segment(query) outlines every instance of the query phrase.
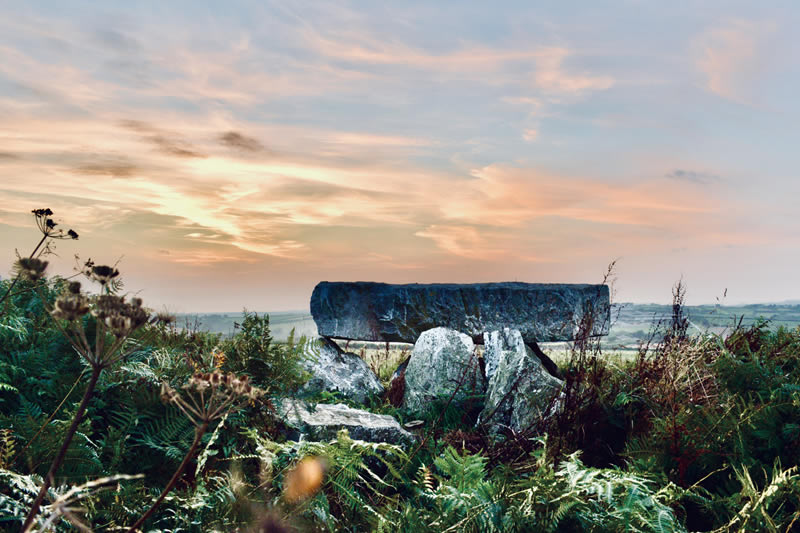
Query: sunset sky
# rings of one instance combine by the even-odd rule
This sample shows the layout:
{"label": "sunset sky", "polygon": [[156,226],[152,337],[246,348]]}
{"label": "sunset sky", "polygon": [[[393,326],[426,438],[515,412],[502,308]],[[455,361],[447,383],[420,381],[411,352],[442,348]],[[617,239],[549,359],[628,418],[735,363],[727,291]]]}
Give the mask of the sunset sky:
{"label": "sunset sky", "polygon": [[618,258],[616,300],[667,303],[673,283],[683,276],[690,304],[712,302],[728,288],[728,303],[800,299],[800,37],[800,4],[794,2],[683,1],[549,2],[382,2],[8,2],[0,0],[0,221],[2,276],[9,274],[15,248],[26,255],[39,239],[29,210],[49,206],[64,225],[80,232],[80,241],[58,241],[51,273],[71,274],[75,256],[119,265],[129,291],[139,293],[148,305],[180,312],[307,309],[312,288],[320,280],[362,280],[396,282],[599,282],[608,263]]}

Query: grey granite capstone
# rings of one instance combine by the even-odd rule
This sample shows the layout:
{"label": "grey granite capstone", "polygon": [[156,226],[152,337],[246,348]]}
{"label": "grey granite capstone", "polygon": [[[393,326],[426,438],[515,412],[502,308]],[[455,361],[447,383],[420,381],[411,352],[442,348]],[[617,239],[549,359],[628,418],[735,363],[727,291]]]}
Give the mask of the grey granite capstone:
{"label": "grey granite capstone", "polygon": [[292,438],[298,439],[303,435],[307,440],[318,441],[333,440],[341,429],[347,429],[351,438],[371,442],[385,442],[405,446],[413,443],[417,439],[414,435],[402,428],[396,419],[388,415],[375,414],[364,410],[355,409],[342,404],[321,404],[311,405],[300,400],[284,399],[278,405],[278,414],[285,424],[296,431]]}
{"label": "grey granite capstone", "polygon": [[483,343],[483,333],[508,327],[519,330],[525,343],[574,340],[579,330],[581,318],[588,313],[595,317],[591,335],[604,335],[608,333],[610,311],[608,286],[583,284],[535,284],[515,282],[465,284],[410,284],[400,285],[370,282],[320,282],[314,289],[311,299],[311,312],[320,335],[333,338],[372,341],[415,342],[424,331],[438,327],[446,327],[468,335],[477,343]]}

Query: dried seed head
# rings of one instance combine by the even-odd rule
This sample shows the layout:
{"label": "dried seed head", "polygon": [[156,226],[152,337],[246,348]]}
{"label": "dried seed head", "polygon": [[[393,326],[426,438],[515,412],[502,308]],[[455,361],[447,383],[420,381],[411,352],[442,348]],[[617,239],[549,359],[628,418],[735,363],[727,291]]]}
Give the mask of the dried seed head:
{"label": "dried seed head", "polygon": [[210,388],[224,396],[230,397],[232,395],[253,400],[263,395],[263,391],[251,386],[247,376],[242,376],[238,377],[232,373],[224,373],[217,371],[209,373],[195,373],[183,387],[187,390],[199,392]]}
{"label": "dried seed head", "polygon": [[94,305],[91,311],[92,315],[106,324],[116,336],[121,337],[129,334],[147,323],[149,319],[149,314],[145,308],[141,307],[141,299],[137,299],[132,303],[125,303],[124,298],[114,295],[100,295],[94,298]]}
{"label": "dried seed head", "polygon": [[129,329],[130,321],[125,317],[118,315],[113,315],[105,318],[104,323],[117,337],[121,337],[125,335]]}
{"label": "dried seed head", "polygon": [[244,395],[252,401],[264,395],[264,391],[260,389],[246,385]]}
{"label": "dried seed head", "polygon": [[70,282],[68,286],[68,292],[72,294],[80,294],[81,287],[81,283],[76,281],[74,282]]}
{"label": "dried seed head", "polygon": [[101,320],[104,320],[109,317],[114,316],[119,314],[124,304],[124,298],[114,295],[100,295],[94,298],[94,305],[91,312],[93,316]]}
{"label": "dried seed head", "polygon": [[49,208],[45,208],[43,209],[36,209],[32,210],[32,213],[36,216],[34,217],[41,218],[48,217],[53,215],[53,213]]}
{"label": "dried seed head", "polygon": [[67,233],[67,234],[71,239],[76,240],[79,238],[79,237],[78,233],[71,229],[69,229]]}
{"label": "dried seed head", "polygon": [[202,391],[211,386],[209,381],[208,374],[200,373],[195,373],[192,377],[183,388],[188,389],[194,389],[198,391]]}
{"label": "dried seed head", "polygon": [[22,276],[32,281],[36,281],[44,277],[44,273],[49,262],[34,258],[20,258],[17,262],[17,267]]}
{"label": "dried seed head", "polygon": [[161,324],[168,325],[173,323],[176,321],[176,317],[167,313],[159,312],[151,319],[151,323],[156,324]]}
{"label": "dried seed head", "polygon": [[121,314],[130,320],[130,329],[134,330],[139,328],[146,324],[149,318],[149,314],[142,306],[142,300],[139,298],[135,298],[131,304],[124,304],[121,310]]}
{"label": "dried seed head", "polygon": [[89,277],[104,286],[110,282],[119,275],[119,271],[112,267],[104,265],[94,265],[89,268],[88,273]]}
{"label": "dried seed head", "polygon": [[78,284],[77,291],[72,293],[73,284],[70,284],[67,291],[61,295],[56,299],[52,313],[53,317],[72,321],[78,319],[89,312],[89,302],[87,297],[80,293],[80,284]]}

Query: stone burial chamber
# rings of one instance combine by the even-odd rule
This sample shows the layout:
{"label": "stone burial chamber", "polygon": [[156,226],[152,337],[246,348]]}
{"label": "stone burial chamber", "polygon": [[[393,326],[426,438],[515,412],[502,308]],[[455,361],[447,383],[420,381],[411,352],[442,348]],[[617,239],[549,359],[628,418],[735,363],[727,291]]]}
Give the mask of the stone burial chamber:
{"label": "stone burial chamber", "polygon": [[[402,342],[414,344],[410,357],[395,373],[390,390],[398,389],[397,403],[412,412],[421,413],[435,400],[452,395],[457,402],[476,394],[486,394],[486,404],[478,420],[494,431],[523,430],[548,413],[557,399],[563,382],[559,379],[557,366],[539,349],[537,342],[577,340],[581,337],[608,334],[610,314],[609,290],[606,285],[570,284],[534,284],[514,282],[469,284],[418,284],[396,285],[372,282],[320,282],[313,291],[310,308],[320,336],[306,362],[306,368],[313,377],[303,390],[312,394],[325,389],[364,404],[368,397],[382,395],[383,387],[365,363],[357,355],[344,352],[332,339],[380,342]],[[347,416],[331,411],[331,417],[339,424]],[[483,357],[476,357],[475,344],[484,344]],[[363,427],[361,423],[342,422],[346,426]]]}
{"label": "stone burial chamber", "polygon": [[550,373],[558,375],[557,366],[538,347],[538,342],[566,341],[576,340],[583,330],[593,337],[608,334],[610,319],[609,289],[607,285],[577,284],[537,284],[517,282],[462,284],[390,284],[374,282],[319,282],[312,293],[310,305],[312,315],[321,336],[332,339],[415,343],[423,332],[442,326],[467,335],[477,344],[483,344],[484,333],[508,328],[518,330],[523,340],[541,360]]}
{"label": "stone burial chamber", "polygon": [[609,326],[609,290],[607,285],[573,284],[537,284],[514,282],[463,284],[391,284],[372,282],[320,282],[313,291],[310,304],[312,315],[321,336],[335,339],[415,343],[423,332],[438,327],[445,327],[469,335],[477,344],[482,344],[484,332],[509,328],[518,330],[526,343],[576,340],[582,319],[588,312],[595,317],[589,336],[607,335]]}

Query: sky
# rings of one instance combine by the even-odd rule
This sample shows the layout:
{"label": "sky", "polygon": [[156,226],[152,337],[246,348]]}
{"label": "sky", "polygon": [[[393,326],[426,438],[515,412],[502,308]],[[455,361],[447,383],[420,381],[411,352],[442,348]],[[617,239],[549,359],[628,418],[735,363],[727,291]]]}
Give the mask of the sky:
{"label": "sky", "polygon": [[680,1],[509,2],[233,2],[11,2],[0,0],[0,257],[9,274],[16,250],[26,256],[39,239],[30,210],[49,206],[62,226],[79,232],[79,241],[58,241],[50,258],[52,274],[71,275],[77,260],[118,265],[128,291],[139,294],[149,306],[177,312],[307,309],[311,290],[318,281],[599,283],[609,263],[616,260],[615,300],[622,302],[669,302],[674,282],[684,279],[688,303],[756,303],[800,298],[799,134],[800,104],[800,5],[795,2]]}

